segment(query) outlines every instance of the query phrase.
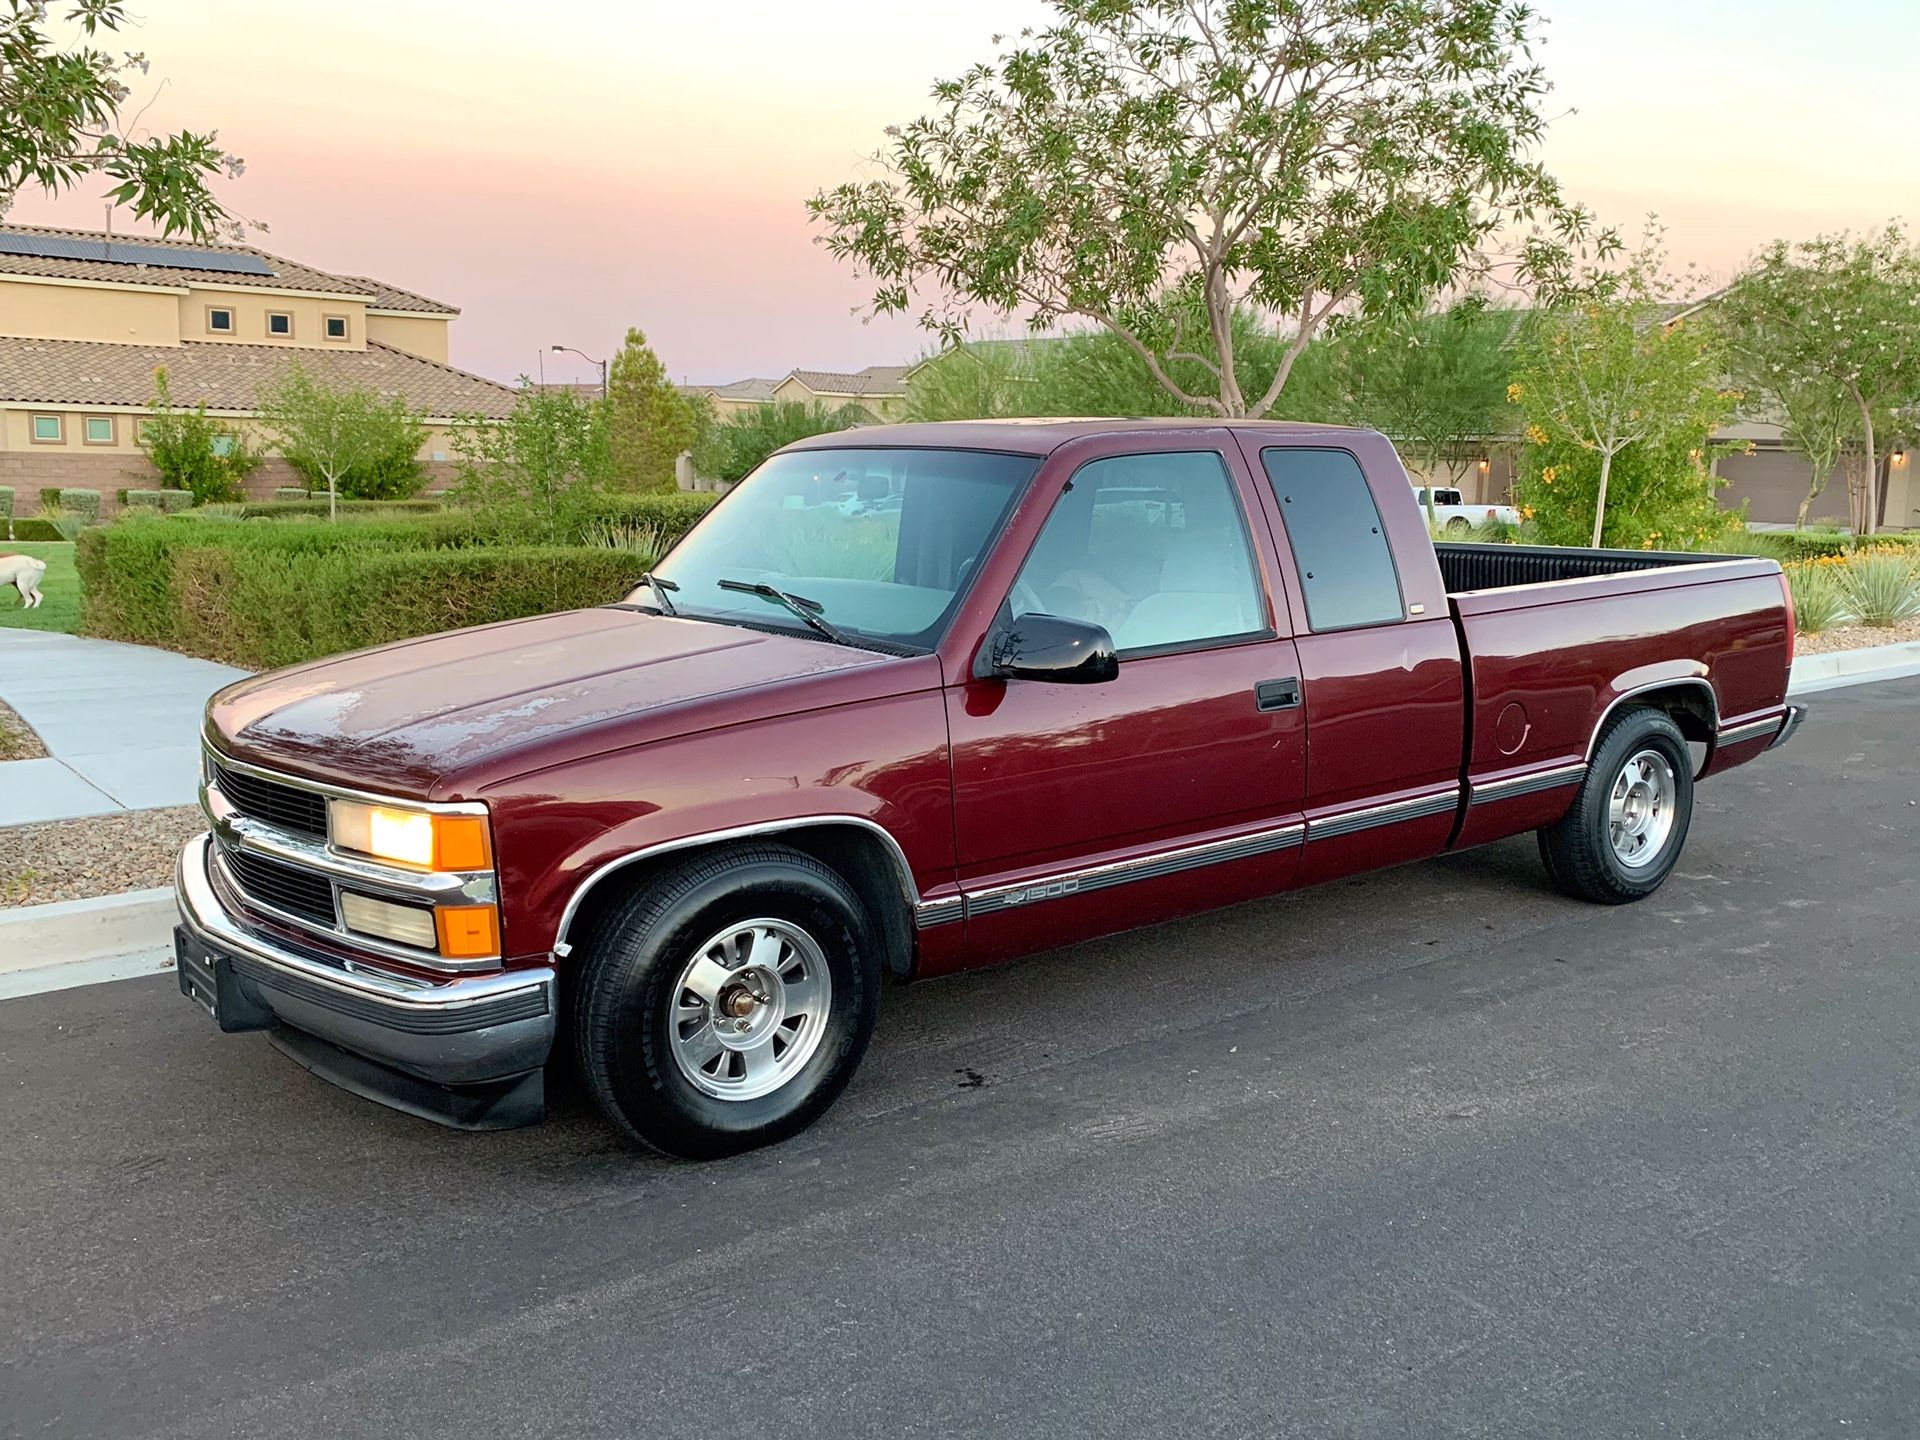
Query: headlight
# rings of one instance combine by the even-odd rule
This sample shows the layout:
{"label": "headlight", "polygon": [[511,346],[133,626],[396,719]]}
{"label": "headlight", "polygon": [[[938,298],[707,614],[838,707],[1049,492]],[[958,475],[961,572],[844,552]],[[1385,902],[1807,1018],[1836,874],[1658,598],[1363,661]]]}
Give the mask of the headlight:
{"label": "headlight", "polygon": [[477,815],[446,815],[353,801],[330,801],[330,840],[335,847],[389,863],[422,870],[465,872],[487,870],[492,864],[487,818]]}

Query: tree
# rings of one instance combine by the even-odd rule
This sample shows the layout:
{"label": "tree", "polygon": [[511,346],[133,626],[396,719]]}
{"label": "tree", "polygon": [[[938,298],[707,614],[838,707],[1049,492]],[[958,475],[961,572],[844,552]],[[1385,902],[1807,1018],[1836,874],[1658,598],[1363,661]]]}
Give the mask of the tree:
{"label": "tree", "polygon": [[1001,417],[1033,413],[1029,408],[1034,402],[1034,371],[1039,348],[1060,342],[992,340],[966,342],[925,358],[908,376],[901,418],[911,423]]}
{"label": "tree", "polygon": [[1858,435],[1858,418],[1849,395],[1842,389],[1815,376],[1799,383],[1782,384],[1772,393],[1782,419],[1782,440],[1788,448],[1803,456],[1809,462],[1809,484],[1797,511],[1796,529],[1805,527],[1812,502],[1823,492],[1832,473]]}
{"label": "tree", "polygon": [[873,416],[853,404],[832,410],[820,402],[773,401],[736,414],[712,427],[701,453],[695,457],[698,470],[729,484],[741,480],[778,448],[801,439],[873,422]]}
{"label": "tree", "polygon": [[536,388],[522,375],[520,394],[510,415],[498,421],[472,417],[457,427],[457,477],[453,499],[518,536],[549,541],[573,540],[610,485],[613,473],[606,406],[567,390]]}
{"label": "tree", "polygon": [[328,496],[330,518],[338,518],[338,498],[401,498],[418,490],[422,473],[417,456],[427,433],[419,415],[399,396],[383,398],[369,389],[330,389],[295,361],[256,398],[261,419],[281,454],[313,489],[324,488]]}
{"label": "tree", "polygon": [[[1055,24],[933,90],[936,110],[892,131],[876,177],[817,192],[808,205],[828,250],[871,276],[875,312],[906,312],[921,286],[938,290],[920,323],[953,339],[970,307],[1025,313],[1036,330],[1075,316],[1109,329],[1182,407],[1228,417],[1270,414],[1302,353],[1337,313],[1410,314],[1463,275],[1486,267],[1494,237],[1531,225],[1519,262],[1523,274],[1551,284],[1572,245],[1613,246],[1529,156],[1543,133],[1544,74],[1530,59],[1534,12],[1509,0],[1054,0]],[[1235,315],[1284,316],[1289,338],[1249,382],[1236,349]]]}
{"label": "tree", "polygon": [[1523,408],[1528,449],[1523,460],[1521,505],[1537,511],[1552,543],[1571,543],[1576,524],[1591,534],[1587,543],[1598,547],[1610,531],[1609,495],[1622,457],[1630,457],[1631,505],[1613,528],[1616,543],[1634,538],[1676,540],[1709,524],[1717,482],[1711,474],[1710,435],[1732,412],[1738,395],[1724,386],[1725,355],[1710,327],[1684,319],[1667,320],[1670,289],[1656,235],[1651,234],[1622,270],[1588,269],[1580,283],[1583,297],[1577,304],[1539,316],[1508,397]]}
{"label": "tree", "polygon": [[1761,372],[1774,395],[1811,385],[1835,386],[1847,396],[1857,418],[1856,463],[1849,474],[1851,507],[1855,532],[1869,535],[1879,528],[1879,469],[1893,441],[1891,416],[1920,397],[1920,254],[1897,223],[1861,239],[1842,233],[1794,245],[1776,240],[1735,281],[1714,305],[1716,317],[1751,366]]}
{"label": "tree", "polygon": [[155,396],[149,405],[149,416],[137,427],[136,442],[159,473],[164,487],[191,492],[196,504],[244,499],[244,480],[261,462],[261,457],[239,432],[208,415],[204,401],[188,410],[174,403],[165,367],[155,370]]}
{"label": "tree", "polygon": [[122,0],[72,0],[66,16],[76,29],[75,44],[65,48],[48,33],[44,0],[0,0],[0,217],[23,189],[36,188],[56,195],[80,185],[89,175],[100,174],[115,182],[107,196],[170,234],[183,232],[202,240],[239,227],[206,184],[211,175],[238,176],[242,162],[218,148],[216,133],[183,132],[139,140],[124,133],[121,112],[130,95],[125,75],[148,70],[145,56],[133,53],[116,56],[90,42],[119,30],[129,19]]}
{"label": "tree", "polygon": [[1304,388],[1314,401],[1315,418],[1379,429],[1400,443],[1409,469],[1429,483],[1429,521],[1433,520],[1431,490],[1441,466],[1461,463],[1490,436],[1504,429],[1505,392],[1514,359],[1508,343],[1517,323],[1512,311],[1490,307],[1485,298],[1471,295],[1433,313],[1361,323],[1328,338]]}
{"label": "tree", "polygon": [[692,449],[700,434],[700,410],[673,386],[664,367],[638,328],[629,328],[624,345],[610,362],[606,395],[614,472],[622,483],[639,490],[671,490],[677,487],[676,468],[678,456]]}

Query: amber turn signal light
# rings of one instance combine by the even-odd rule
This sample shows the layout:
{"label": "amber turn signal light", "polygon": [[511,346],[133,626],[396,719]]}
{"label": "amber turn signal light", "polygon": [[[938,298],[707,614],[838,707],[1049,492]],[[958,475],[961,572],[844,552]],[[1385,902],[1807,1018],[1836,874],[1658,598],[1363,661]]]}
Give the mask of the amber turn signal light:
{"label": "amber turn signal light", "polygon": [[500,933],[497,906],[489,905],[441,906],[435,913],[440,955],[447,958],[491,958],[500,954]]}

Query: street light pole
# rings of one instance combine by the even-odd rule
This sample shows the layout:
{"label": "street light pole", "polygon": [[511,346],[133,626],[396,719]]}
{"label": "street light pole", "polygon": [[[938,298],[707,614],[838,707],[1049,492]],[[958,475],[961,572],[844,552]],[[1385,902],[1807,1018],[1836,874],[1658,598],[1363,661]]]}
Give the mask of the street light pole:
{"label": "street light pole", "polygon": [[597,361],[582,349],[575,349],[570,346],[555,346],[555,349],[564,349],[568,355],[577,355],[589,365],[599,365],[601,369],[601,399],[607,399],[607,361]]}

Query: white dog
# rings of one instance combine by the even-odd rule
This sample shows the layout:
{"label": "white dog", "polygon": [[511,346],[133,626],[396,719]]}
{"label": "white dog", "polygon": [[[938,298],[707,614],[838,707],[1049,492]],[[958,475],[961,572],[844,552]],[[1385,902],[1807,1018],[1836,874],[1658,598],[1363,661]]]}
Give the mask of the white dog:
{"label": "white dog", "polygon": [[35,608],[42,604],[43,597],[38,584],[47,571],[46,563],[34,557],[15,554],[0,554],[0,589],[10,584],[18,588],[25,608]]}

